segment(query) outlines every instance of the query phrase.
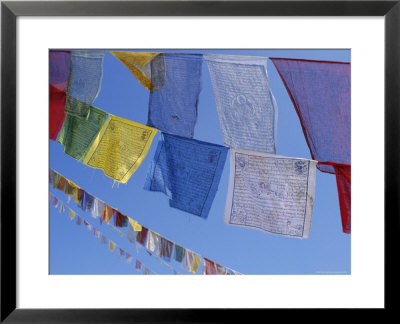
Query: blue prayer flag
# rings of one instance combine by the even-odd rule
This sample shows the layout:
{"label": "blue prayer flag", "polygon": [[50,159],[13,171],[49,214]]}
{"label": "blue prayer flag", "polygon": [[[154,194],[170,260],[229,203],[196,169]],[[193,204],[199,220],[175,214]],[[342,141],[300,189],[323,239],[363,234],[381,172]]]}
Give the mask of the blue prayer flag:
{"label": "blue prayer flag", "polygon": [[223,146],[167,134],[163,134],[163,139],[159,143],[150,169],[147,178],[145,190],[164,192],[170,199],[170,206],[204,218],[207,218],[213,200],[216,193],[225,162],[228,148]]}

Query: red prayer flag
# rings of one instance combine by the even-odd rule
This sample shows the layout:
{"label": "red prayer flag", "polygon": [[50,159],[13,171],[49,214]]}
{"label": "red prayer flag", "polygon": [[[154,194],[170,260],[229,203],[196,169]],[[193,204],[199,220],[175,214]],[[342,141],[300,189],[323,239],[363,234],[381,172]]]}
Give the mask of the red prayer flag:
{"label": "red prayer flag", "polygon": [[55,141],[62,126],[65,118],[65,112],[64,112],[66,97],[66,93],[57,89],[57,88],[50,85],[49,102],[49,138]]}
{"label": "red prayer flag", "polygon": [[70,71],[71,61],[71,51],[54,50],[50,50],[49,57],[49,76],[50,84],[59,90],[63,92],[67,90]]}
{"label": "red prayer flag", "polygon": [[138,243],[140,243],[142,245],[146,244],[145,243],[148,231],[148,229],[142,226],[142,231],[138,232],[137,238],[136,238]]}
{"label": "red prayer flag", "polygon": [[342,223],[343,232],[350,234],[351,232],[351,166],[338,165],[334,165],[336,176],[338,191],[339,201],[341,213]]}

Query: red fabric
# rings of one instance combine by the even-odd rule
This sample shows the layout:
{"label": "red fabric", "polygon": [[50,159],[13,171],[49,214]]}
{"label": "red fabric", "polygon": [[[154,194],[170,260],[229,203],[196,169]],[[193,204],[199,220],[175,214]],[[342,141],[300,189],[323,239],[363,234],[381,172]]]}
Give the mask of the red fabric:
{"label": "red fabric", "polygon": [[205,273],[207,275],[212,275],[216,274],[216,270],[215,263],[212,261],[205,258],[204,257],[204,261]]}
{"label": "red fabric", "polygon": [[66,93],[57,89],[57,88],[50,85],[50,89],[49,90],[50,94],[49,103],[49,138],[52,140],[56,140],[59,132],[63,124],[65,117],[65,112],[64,112],[66,97]]}
{"label": "red fabric", "polygon": [[338,190],[339,201],[341,213],[342,223],[343,232],[350,234],[351,232],[351,166],[346,166],[336,165],[334,166],[335,170]]}
{"label": "red fabric", "polygon": [[148,229],[142,226],[142,231],[138,232],[137,238],[137,242],[143,245],[145,244],[146,239],[148,231]]}
{"label": "red fabric", "polygon": [[[350,140],[351,130],[350,120],[351,116],[350,106],[351,102],[350,63],[275,58],[271,58],[290,96],[300,120],[303,131],[313,159],[319,162],[332,162],[340,164],[351,164]],[[317,165],[322,172],[334,173],[335,171],[332,165],[325,163]]]}
{"label": "red fabric", "polygon": [[67,51],[51,50],[49,57],[49,77],[50,85],[54,86],[61,91],[66,91],[68,86],[68,82],[70,70],[71,62],[71,52]]}
{"label": "red fabric", "polygon": [[120,211],[114,210],[113,217],[114,222],[114,226],[119,227],[124,227],[128,226],[129,221],[127,216],[124,215],[119,212]]}

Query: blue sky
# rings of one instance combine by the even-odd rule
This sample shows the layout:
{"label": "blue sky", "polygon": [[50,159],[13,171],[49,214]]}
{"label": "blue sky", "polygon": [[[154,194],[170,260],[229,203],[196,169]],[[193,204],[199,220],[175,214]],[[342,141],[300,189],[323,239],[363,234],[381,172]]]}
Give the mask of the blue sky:
{"label": "blue sky", "polygon": [[[148,170],[160,137],[158,132],[143,163],[126,184],[113,187],[113,180],[105,176],[102,170],[93,169],[75,160],[63,152],[63,146],[49,140],[50,167],[100,199],[157,233],[209,259],[245,274],[350,274],[351,246],[351,236],[342,232],[339,206],[335,176],[317,171],[315,197],[310,237],[303,240],[269,234],[259,230],[225,225],[223,221],[229,174],[229,157],[227,159],[216,196],[206,220],[170,207],[166,196],[160,193],[151,192],[143,189]],[[102,225],[87,212],[83,212],[74,202],[66,204],[126,251],[134,256],[132,265],[117,257],[116,250],[112,253],[82,225],[78,226],[68,218],[68,209],[63,215],[50,205],[49,226],[50,247],[49,274],[143,274],[135,270],[135,258],[139,260],[154,272],[160,274],[173,274],[173,271],[150,256],[143,249],[137,253],[135,246],[104,223]],[[93,105],[111,114],[144,124],[147,120],[149,93],[120,61],[110,54],[105,54],[102,87]],[[311,158],[297,115],[287,92],[272,62],[268,60],[268,76],[278,107],[277,154],[292,157]],[[223,145],[223,139],[217,116],[212,88],[207,64],[203,61],[202,74],[202,90],[200,94],[197,123],[194,135],[195,139]],[[350,50],[165,50],[159,52],[202,53],[217,53],[235,55],[296,58],[350,62]],[[170,265],[181,274],[190,274],[178,263],[171,261]],[[50,191],[67,203],[67,195],[50,187]]]}

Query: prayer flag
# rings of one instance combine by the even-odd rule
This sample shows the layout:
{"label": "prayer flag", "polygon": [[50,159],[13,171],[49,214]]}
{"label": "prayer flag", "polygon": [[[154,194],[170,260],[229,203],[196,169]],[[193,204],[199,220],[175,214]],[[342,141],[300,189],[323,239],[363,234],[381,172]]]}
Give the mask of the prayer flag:
{"label": "prayer flag", "polygon": [[61,203],[59,211],[59,213],[64,213],[65,212],[66,206],[65,207],[64,203]]}
{"label": "prayer flag", "polygon": [[185,269],[194,274],[197,272],[200,265],[201,259],[195,252],[191,251],[186,249],[185,257],[184,257],[182,265],[184,269]]}
{"label": "prayer flag", "polygon": [[343,232],[350,234],[351,232],[351,166],[334,165],[336,176],[340,207],[341,213],[342,224]]}
{"label": "prayer flag", "polygon": [[[90,111],[90,107],[96,98],[100,90],[103,71],[104,52],[84,51],[72,51],[71,70],[67,93],[67,98],[65,110],[69,115],[73,115],[82,118],[87,118]],[[79,100],[78,105],[73,101]]]}
{"label": "prayer flag", "polygon": [[107,222],[105,223],[109,223],[110,220],[112,216],[114,211],[113,208],[106,204],[105,205],[105,206],[102,213],[100,222],[105,221]]}
{"label": "prayer flag", "polygon": [[97,229],[93,227],[93,233],[96,238],[99,238],[100,237],[100,233]]}
{"label": "prayer flag", "polygon": [[227,275],[227,271],[226,267],[225,267],[221,265],[216,263],[215,266],[216,270],[216,274],[219,275]]}
{"label": "prayer flag", "polygon": [[118,249],[118,257],[120,258],[125,255],[125,251],[123,249],[119,248]]}
{"label": "prayer flag", "polygon": [[89,211],[91,209],[94,202],[94,197],[85,191],[83,193],[83,197],[81,206],[84,211]]}
{"label": "prayer flag", "polygon": [[307,238],[310,230],[315,188],[316,161],[280,156],[270,154],[231,149],[231,170],[225,212],[224,222],[228,224],[256,228],[270,233],[299,238]]}
{"label": "prayer flag", "polygon": [[68,81],[70,73],[71,57],[71,51],[55,50],[49,50],[49,81],[50,85],[54,87],[63,92],[67,89]]}
{"label": "prayer flag", "polygon": [[203,269],[203,275],[212,275],[216,274],[216,267],[214,262],[208,259],[204,258]]}
{"label": "prayer flag", "polygon": [[109,251],[112,252],[115,250],[116,245],[113,241],[109,240]]}
{"label": "prayer flag", "polygon": [[56,209],[58,205],[58,203],[59,201],[57,197],[54,197],[52,204],[52,207],[53,205]]}
{"label": "prayer flag", "polygon": [[142,230],[142,226],[136,221],[130,218],[129,217],[129,222],[132,227],[134,231],[139,232]]}
{"label": "prayer flag", "polygon": [[76,187],[71,181],[67,180],[64,191],[66,195],[71,196],[75,194]]}
{"label": "prayer flag", "polygon": [[149,170],[145,186],[145,190],[164,192],[169,198],[170,206],[187,212],[206,219],[216,193],[225,162],[228,149],[223,146],[167,134],[163,134],[163,138],[159,143],[153,161]]}
{"label": "prayer flag", "polygon": [[71,209],[70,208],[69,215],[70,220],[73,220],[75,217],[75,212]]}
{"label": "prayer flag", "polygon": [[165,260],[169,262],[170,261],[173,247],[173,242],[172,242],[168,240],[163,237],[161,237],[160,248],[160,256]]}
{"label": "prayer flag", "polygon": [[178,262],[182,262],[183,259],[185,255],[185,248],[177,244],[175,244],[174,255],[174,260]]}
{"label": "prayer flag", "polygon": [[107,237],[106,237],[102,234],[101,233],[100,240],[101,245],[102,244],[106,244],[108,241]]}
{"label": "prayer flag", "polygon": [[142,265],[141,261],[140,261],[136,259],[136,263],[135,266],[136,270],[140,270],[142,266]]}
{"label": "prayer flag", "polygon": [[[150,93],[149,106],[148,125],[167,133],[192,138],[194,134],[194,128],[197,121],[197,109],[201,87],[202,55],[165,53],[160,55],[155,59],[165,59],[166,77],[165,85],[160,89]],[[163,69],[163,65],[159,63],[158,68]],[[163,73],[158,72],[157,76]]]}
{"label": "prayer flag", "polygon": [[149,275],[151,270],[147,267],[145,265],[143,274],[145,275]]}
{"label": "prayer flag", "polygon": [[136,52],[114,51],[110,51],[110,53],[123,63],[131,72],[136,79],[149,91],[155,91],[161,88],[165,83],[165,63],[164,56],[159,53],[149,52]]}
{"label": "prayer flag", "polygon": [[74,198],[74,202],[78,203],[79,206],[82,206],[82,201],[84,193],[84,190],[80,188],[77,188],[75,192]]}
{"label": "prayer flag", "polygon": [[[300,120],[305,137],[313,159],[319,162],[333,162],[341,164],[351,164],[351,63],[275,58],[271,58],[289,94]],[[316,166],[323,172],[334,173],[334,166],[327,164],[320,164]]]}
{"label": "prayer flag", "polygon": [[144,246],[146,239],[148,231],[148,229],[144,227],[142,227],[142,231],[138,232],[137,238],[136,238],[138,243],[139,243],[143,246]]}
{"label": "prayer flag", "polygon": [[149,250],[157,254],[157,256],[160,252],[160,241],[161,239],[160,235],[150,230],[148,234],[148,237],[146,247]]}
{"label": "prayer flag", "polygon": [[78,214],[76,222],[77,225],[81,225],[82,221],[82,219]]}
{"label": "prayer flag", "polygon": [[64,146],[64,152],[77,160],[82,161],[89,150],[105,121],[107,114],[106,112],[91,106],[90,109],[90,113],[87,119],[83,119],[72,115],[67,116],[57,141]]}
{"label": "prayer flag", "polygon": [[64,191],[65,186],[66,182],[66,179],[62,176],[58,174],[56,176],[55,182],[56,180],[56,189],[58,189],[62,191]]}
{"label": "prayer flag", "polygon": [[65,113],[64,111],[66,99],[66,93],[50,85],[49,90],[49,138],[54,141],[56,140],[59,133],[61,129],[65,119]]}
{"label": "prayer flag", "polygon": [[129,222],[128,221],[128,217],[119,212],[120,211],[114,210],[113,217],[114,222],[114,226],[119,227],[124,227],[128,226]]}
{"label": "prayer flag", "polygon": [[225,143],[228,147],[275,154],[276,150],[277,106],[270,86],[267,73],[267,58],[221,55],[217,55],[213,54],[204,56],[208,66],[213,87],[217,111]]}
{"label": "prayer flag", "polygon": [[151,145],[153,138],[157,131],[156,129],[111,115],[101,129],[88,153],[84,159],[84,164],[94,168],[102,169],[106,175],[119,182],[126,183],[143,161]]}
{"label": "prayer flag", "polygon": [[94,197],[94,201],[92,205],[91,213],[93,218],[97,218],[101,216],[103,211],[105,207],[105,203],[98,199],[99,198]]}
{"label": "prayer flag", "polygon": [[133,258],[133,256],[127,252],[126,251],[125,257],[125,261],[130,264],[132,262]]}
{"label": "prayer flag", "polygon": [[134,243],[136,239],[137,232],[135,231],[134,230],[130,223],[129,225],[128,228],[128,230],[126,236],[127,239],[132,243]]}

